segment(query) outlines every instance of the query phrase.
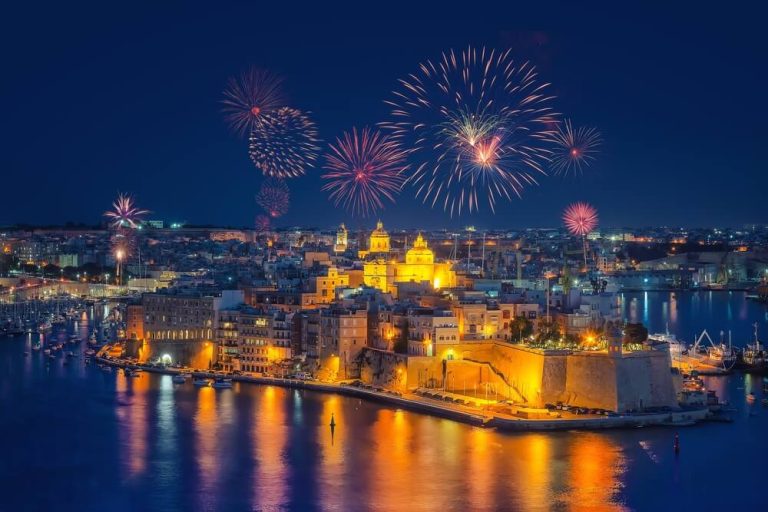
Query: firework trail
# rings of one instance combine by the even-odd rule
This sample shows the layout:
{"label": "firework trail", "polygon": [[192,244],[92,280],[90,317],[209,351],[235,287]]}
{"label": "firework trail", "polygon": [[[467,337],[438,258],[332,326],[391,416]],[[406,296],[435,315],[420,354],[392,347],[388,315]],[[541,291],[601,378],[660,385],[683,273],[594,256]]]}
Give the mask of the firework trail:
{"label": "firework trail", "polygon": [[113,204],[113,209],[105,212],[104,215],[109,219],[111,227],[119,229],[124,228],[129,228],[133,229],[137,228],[142,218],[149,211],[137,208],[132,197],[128,195],[120,194]]}
{"label": "firework trail", "polygon": [[226,120],[234,132],[243,137],[249,135],[261,122],[264,115],[271,113],[284,105],[285,101],[281,90],[282,82],[280,77],[267,71],[256,68],[250,68],[238,77],[233,77],[229,79],[223,93],[222,110]]}
{"label": "firework trail", "polygon": [[380,124],[420,160],[407,180],[416,188],[416,195],[432,206],[439,204],[452,215],[478,210],[484,201],[493,211],[499,198],[511,199],[520,195],[524,187],[537,183],[536,176],[544,174],[550,151],[546,146],[558,116],[549,105],[553,98],[547,91],[549,84],[540,82],[535,68],[527,62],[515,63],[507,51],[470,47],[460,53],[443,53],[441,60],[422,63],[418,72],[400,80],[400,87],[386,103],[390,105],[392,121]]}
{"label": "firework trail", "polygon": [[577,202],[568,206],[564,212],[563,216],[563,220],[568,231],[573,235],[584,236],[593,230],[597,225],[598,219],[597,210],[587,203],[581,202]]}
{"label": "firework trail", "polygon": [[384,207],[384,200],[395,203],[395,197],[400,191],[404,181],[407,167],[406,159],[407,153],[400,149],[399,144],[378,132],[366,127],[358,133],[357,129],[353,128],[351,133],[344,133],[343,138],[338,138],[335,145],[330,145],[331,153],[327,156],[325,165],[326,173],[321,177],[328,182],[323,185],[322,190],[330,192],[329,197],[337,207],[341,205],[355,215],[366,216]]}
{"label": "firework trail", "polygon": [[251,133],[249,141],[249,155],[255,166],[267,176],[285,179],[304,175],[306,169],[313,166],[319,151],[317,144],[318,140],[318,134],[315,124],[304,114],[297,110],[285,107],[279,109],[273,113],[264,115],[261,121]]}
{"label": "firework trail", "polygon": [[566,175],[570,172],[582,173],[583,167],[589,166],[591,161],[595,160],[595,156],[602,141],[600,133],[595,128],[581,127],[574,129],[570,120],[566,119],[552,135],[551,139],[555,146],[551,159],[551,168],[555,174],[561,174]]}
{"label": "firework trail", "polygon": [[287,184],[282,179],[268,178],[262,185],[256,197],[257,204],[263,208],[271,218],[275,218],[279,217],[287,213],[290,203],[290,193]]}

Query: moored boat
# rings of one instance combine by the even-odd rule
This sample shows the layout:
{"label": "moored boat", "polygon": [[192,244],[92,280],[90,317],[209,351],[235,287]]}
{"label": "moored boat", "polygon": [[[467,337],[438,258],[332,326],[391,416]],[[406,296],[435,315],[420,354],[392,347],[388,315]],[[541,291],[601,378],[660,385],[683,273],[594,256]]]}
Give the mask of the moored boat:
{"label": "moored boat", "polygon": [[193,380],[193,384],[196,386],[201,387],[209,387],[211,383],[208,379],[202,378],[197,378]]}
{"label": "moored boat", "polygon": [[184,384],[187,380],[187,378],[188,374],[181,373],[174,375],[172,378],[173,383],[180,384]]}
{"label": "moored boat", "polygon": [[231,388],[232,386],[232,379],[220,378],[218,378],[214,381],[213,386],[215,388],[222,389]]}

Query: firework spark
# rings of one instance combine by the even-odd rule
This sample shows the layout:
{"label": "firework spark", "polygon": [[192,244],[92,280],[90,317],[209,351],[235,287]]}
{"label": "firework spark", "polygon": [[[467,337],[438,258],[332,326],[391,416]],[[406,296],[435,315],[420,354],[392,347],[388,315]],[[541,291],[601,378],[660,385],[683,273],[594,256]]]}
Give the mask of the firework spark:
{"label": "firework spark", "polygon": [[587,203],[577,202],[568,206],[564,212],[563,216],[563,220],[567,229],[572,235],[585,236],[597,226],[598,218],[596,209]]}
{"label": "firework spark", "polygon": [[235,133],[241,136],[246,136],[256,129],[265,115],[274,111],[284,104],[284,98],[281,91],[282,79],[270,72],[256,68],[251,68],[239,76],[230,78],[223,93],[224,97],[222,101],[225,118]]}
{"label": "firework spark", "polygon": [[269,217],[265,215],[258,215],[255,219],[255,228],[257,232],[261,233],[269,231],[270,229],[271,222]]}
{"label": "firework spark", "polygon": [[404,181],[407,167],[406,160],[407,153],[394,141],[376,131],[365,128],[359,133],[354,127],[351,133],[347,132],[330,147],[331,152],[327,157],[325,167],[327,171],[321,178],[328,180],[321,190],[330,191],[329,197],[336,206],[342,205],[354,214],[364,217],[384,207],[384,199],[395,203],[395,197],[400,191]]}
{"label": "firework spark", "polygon": [[583,167],[587,167],[594,160],[599,146],[603,143],[600,134],[595,128],[581,127],[573,128],[571,121],[566,119],[553,134],[551,139],[555,146],[551,159],[551,168],[555,174],[561,174],[566,175],[570,172],[582,172]]}
{"label": "firework spark", "polygon": [[418,72],[400,80],[400,87],[386,103],[391,106],[392,120],[381,125],[391,131],[395,139],[422,159],[407,180],[416,188],[416,195],[433,206],[439,203],[452,215],[460,215],[463,209],[480,210],[483,195],[492,211],[499,198],[511,199],[521,194],[524,187],[537,183],[536,176],[545,174],[545,165],[548,159],[547,139],[558,116],[550,106],[552,96],[547,93],[548,84],[540,82],[535,68],[527,62],[517,63],[511,58],[509,50],[502,52],[490,49],[470,47],[460,53],[446,52],[439,61],[422,63]]}
{"label": "firework spark", "polygon": [[124,261],[130,258],[134,254],[137,244],[137,240],[132,231],[120,230],[110,237],[111,251],[114,257],[121,259]]}
{"label": "firework spark", "polygon": [[318,135],[315,124],[304,114],[296,109],[282,108],[271,114],[265,114],[259,124],[250,134],[249,152],[252,162],[267,176],[285,179],[304,175],[307,167],[312,167],[318,155],[319,149],[317,145]]}
{"label": "firework spark", "polygon": [[105,212],[104,214],[110,221],[111,226],[115,228],[137,228],[141,218],[149,211],[137,208],[132,197],[128,195],[120,194],[113,204],[113,209]]}
{"label": "firework spark", "polygon": [[289,189],[285,181],[280,179],[268,178],[261,186],[259,192],[256,196],[256,203],[263,208],[271,218],[276,218],[281,216],[288,212],[290,201],[290,196]]}

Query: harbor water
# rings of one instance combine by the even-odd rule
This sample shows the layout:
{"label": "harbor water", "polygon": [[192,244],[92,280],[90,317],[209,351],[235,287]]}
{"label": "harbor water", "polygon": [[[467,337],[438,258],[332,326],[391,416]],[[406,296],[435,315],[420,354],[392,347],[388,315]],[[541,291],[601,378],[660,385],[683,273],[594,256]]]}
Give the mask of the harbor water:
{"label": "harbor water", "polygon": [[[705,379],[732,408],[733,423],[707,423],[687,428],[649,428],[593,432],[519,433],[498,432],[347,397],[269,386],[235,383],[232,389],[196,388],[190,382],[175,385],[169,376],[144,374],[133,378],[84,364],[82,357],[50,359],[29,349],[37,340],[37,334],[0,339],[0,511],[39,510],[71,511],[336,510],[548,510],[553,509],[664,510],[762,509],[765,501],[763,455],[768,452],[768,409],[760,406],[762,378],[738,374]],[[766,306],[748,301],[743,293],[648,292],[623,295],[622,308],[627,320],[644,322],[652,333],[668,329],[689,342],[704,327],[716,338],[721,330],[733,332],[734,345],[751,340],[754,321],[768,338]],[[749,405],[745,396],[753,390],[759,399]],[[679,434],[680,454],[673,452],[675,433]],[[88,321],[83,319],[76,328],[87,334]]]}

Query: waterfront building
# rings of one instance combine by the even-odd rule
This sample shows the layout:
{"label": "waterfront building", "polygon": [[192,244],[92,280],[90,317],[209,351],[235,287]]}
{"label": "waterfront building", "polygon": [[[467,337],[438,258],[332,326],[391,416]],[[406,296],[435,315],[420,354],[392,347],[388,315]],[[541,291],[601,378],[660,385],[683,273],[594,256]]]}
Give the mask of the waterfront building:
{"label": "waterfront building", "polygon": [[292,357],[291,338],[292,315],[277,309],[262,309],[245,306],[218,311],[217,334],[216,339],[218,347],[219,364],[224,371],[237,370],[262,374],[275,372],[276,365]]}
{"label": "waterfront building", "polygon": [[141,340],[145,339],[144,324],[144,307],[140,302],[135,304],[128,304],[126,307],[126,338],[133,340]]}
{"label": "waterfront building", "polygon": [[407,332],[408,354],[422,356],[434,356],[437,352],[437,345],[458,343],[460,339],[458,319],[454,316],[450,310],[435,310],[427,308],[410,308],[407,313]]}
{"label": "waterfront building", "polygon": [[219,310],[232,307],[243,302],[243,292],[238,290],[208,291],[172,288],[155,293],[143,294],[142,303],[145,315],[144,328],[146,339],[151,340],[193,341],[212,340],[216,329],[216,314]]}
{"label": "waterfront building", "polygon": [[317,311],[319,318],[318,326],[317,349],[319,368],[324,370],[323,375],[327,378],[347,378],[352,368],[351,367],[367,344],[367,328],[368,314],[365,309],[357,309],[337,307],[332,307]]}

